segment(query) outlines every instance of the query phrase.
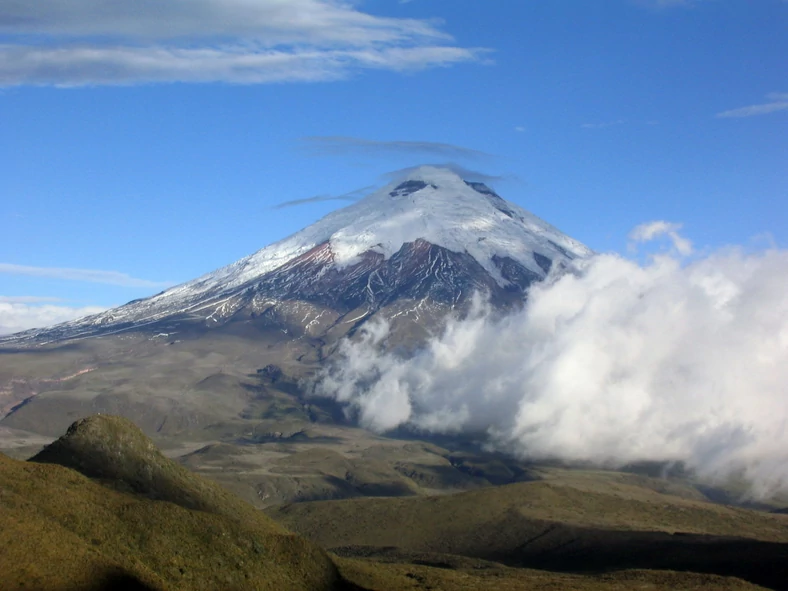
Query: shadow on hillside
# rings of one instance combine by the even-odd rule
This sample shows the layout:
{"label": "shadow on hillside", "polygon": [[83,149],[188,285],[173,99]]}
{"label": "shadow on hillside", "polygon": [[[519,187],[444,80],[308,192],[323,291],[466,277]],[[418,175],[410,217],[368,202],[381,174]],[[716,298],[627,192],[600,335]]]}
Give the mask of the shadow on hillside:
{"label": "shadow on hillside", "polygon": [[503,560],[517,565],[561,571],[600,572],[627,569],[646,569],[688,571],[737,577],[776,590],[788,590],[788,544],[762,542],[750,540],[686,534],[667,534],[648,532],[587,531],[563,542],[544,554],[532,553],[519,549]]}
{"label": "shadow on hillside", "polygon": [[[736,577],[778,591],[788,591],[788,544],[765,542],[739,538],[692,534],[637,531],[624,531],[574,527],[561,524],[553,524],[516,547],[496,548],[468,545],[457,551],[460,555],[496,562],[514,567],[583,574],[598,574],[629,569],[682,571]],[[391,560],[399,553],[408,554],[407,562],[419,562],[413,553],[403,549],[363,546],[350,546],[329,549],[338,555]],[[439,566],[432,561],[423,564]]]}
{"label": "shadow on hillside", "polygon": [[[63,591],[161,591],[156,587],[150,586],[142,581],[134,575],[119,569],[114,569],[102,575],[96,574],[95,581],[88,585],[69,585],[67,584],[60,588]],[[14,591],[31,590],[36,589],[35,584],[25,584],[19,587],[10,587],[0,586],[5,591]]]}
{"label": "shadow on hillside", "polygon": [[[435,560],[436,555],[452,555],[494,562],[512,567],[581,574],[600,574],[625,570],[666,570],[732,576],[778,591],[788,591],[788,544],[753,540],[745,538],[683,533],[616,530],[576,526],[560,523],[529,519],[511,512],[500,525],[490,529],[495,535],[477,531],[475,536],[433,539],[410,547],[397,548],[367,545],[330,547],[329,551],[342,556],[377,559],[387,561],[420,563],[441,567]],[[421,562],[422,555],[432,555],[429,562]]]}
{"label": "shadow on hillside", "polygon": [[0,345],[0,355],[34,354],[39,355],[50,354],[56,351],[59,352],[70,351],[79,349],[79,343],[68,343],[66,344],[62,344],[52,347],[42,347],[33,345],[29,346]]}
{"label": "shadow on hillside", "polygon": [[543,554],[526,552],[519,549],[509,556],[497,557],[502,561],[513,565],[557,571],[588,572],[595,573],[627,569],[639,569],[687,571],[737,577],[776,590],[788,590],[788,544],[773,543],[731,538],[685,534],[665,534],[649,532],[588,531]]}
{"label": "shadow on hillside", "polygon": [[109,573],[103,577],[92,586],[78,590],[81,591],[158,591],[157,588],[150,586],[143,582],[133,575],[120,571]]}

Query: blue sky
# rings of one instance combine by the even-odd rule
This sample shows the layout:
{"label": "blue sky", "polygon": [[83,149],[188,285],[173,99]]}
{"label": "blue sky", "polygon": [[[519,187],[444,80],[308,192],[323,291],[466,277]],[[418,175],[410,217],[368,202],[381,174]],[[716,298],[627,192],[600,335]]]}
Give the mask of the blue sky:
{"label": "blue sky", "polygon": [[640,223],[658,219],[683,224],[682,232],[703,250],[733,245],[785,247],[788,241],[787,120],[788,2],[781,0],[578,0],[574,1],[384,0],[346,3],[314,0],[161,0],[150,5],[89,0],[43,0],[27,3],[0,1],[0,332],[43,324],[151,294],[231,262],[288,235],[344,203],[334,200],[277,208],[281,203],[321,196],[339,196],[385,182],[385,173],[417,164],[451,162],[499,178],[490,182],[503,197],[528,209],[598,251],[626,251],[627,233]]}

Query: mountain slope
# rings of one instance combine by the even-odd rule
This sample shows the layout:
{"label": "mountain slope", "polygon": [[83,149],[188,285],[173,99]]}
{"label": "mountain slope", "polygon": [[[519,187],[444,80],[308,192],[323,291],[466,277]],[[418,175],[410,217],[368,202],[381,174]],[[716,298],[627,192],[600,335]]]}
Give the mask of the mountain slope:
{"label": "mountain slope", "polygon": [[[545,277],[549,270],[570,265],[573,259],[590,255],[590,250],[531,214],[505,201],[483,184],[467,182],[448,170],[423,168],[358,202],[335,212],[290,237],[226,267],[152,297],[139,300],[92,317],[0,339],[0,427],[13,430],[21,440],[59,434],[75,420],[95,413],[121,415],[133,420],[158,441],[184,438],[188,443],[245,440],[249,433],[287,431],[273,426],[276,404],[291,409],[299,426],[294,432],[311,428],[315,405],[300,398],[299,381],[312,375],[335,350],[338,341],[365,323],[382,317],[392,326],[386,346],[406,350],[417,346],[441,327],[448,314],[465,309],[475,291],[486,293],[494,305],[504,308],[521,304],[529,285]],[[280,368],[288,380],[261,384],[258,373],[268,366]],[[340,409],[320,410],[335,422],[344,420]]]}
{"label": "mountain slope", "polygon": [[0,343],[42,343],[143,328],[167,331],[185,323],[209,327],[221,326],[231,319],[250,319],[313,336],[322,336],[339,324],[338,336],[382,310],[388,309],[387,318],[411,314],[417,319],[426,308],[438,315],[465,302],[475,290],[487,293],[494,303],[501,305],[520,300],[530,283],[543,279],[553,266],[565,267],[572,259],[589,256],[592,251],[530,213],[505,201],[482,183],[467,182],[449,170],[424,167],[355,204],[332,213],[307,228],[230,265],[146,299],[134,301],[104,313],[47,329],[30,331],[2,339]]}

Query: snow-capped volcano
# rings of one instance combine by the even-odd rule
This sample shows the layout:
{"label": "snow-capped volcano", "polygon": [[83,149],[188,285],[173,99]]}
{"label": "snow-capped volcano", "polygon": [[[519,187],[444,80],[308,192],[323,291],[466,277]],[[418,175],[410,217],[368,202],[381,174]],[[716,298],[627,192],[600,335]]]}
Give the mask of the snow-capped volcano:
{"label": "snow-capped volcano", "polygon": [[417,320],[428,307],[453,308],[479,290],[487,292],[495,303],[520,298],[531,282],[543,279],[553,265],[566,265],[570,260],[591,255],[589,249],[532,214],[502,199],[484,184],[468,182],[448,169],[422,167],[358,202],[330,214],[310,226],[239,261],[147,299],[135,301],[107,312],[47,329],[28,331],[4,340],[44,342],[111,333],[167,323],[189,322],[218,327],[232,320],[268,322],[286,329],[296,328],[311,336],[319,336],[338,326],[351,327],[385,310],[389,319],[407,315]]}

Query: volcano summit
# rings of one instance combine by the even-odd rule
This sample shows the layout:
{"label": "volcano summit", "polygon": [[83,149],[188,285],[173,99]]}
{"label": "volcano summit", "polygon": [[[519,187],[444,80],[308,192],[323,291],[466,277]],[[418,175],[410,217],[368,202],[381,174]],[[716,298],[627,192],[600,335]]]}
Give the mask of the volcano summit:
{"label": "volcano summit", "polygon": [[138,300],[100,314],[50,328],[33,330],[1,339],[0,343],[39,344],[137,330],[167,335],[187,327],[216,328],[243,321],[278,328],[294,336],[337,338],[376,316],[415,325],[424,324],[465,303],[475,291],[488,294],[493,305],[505,306],[521,300],[530,283],[543,279],[554,266],[563,267],[573,259],[589,256],[592,251],[532,214],[508,202],[482,183],[466,181],[448,169],[423,167],[354,204],[330,214],[314,224],[233,264],[146,299]]}

